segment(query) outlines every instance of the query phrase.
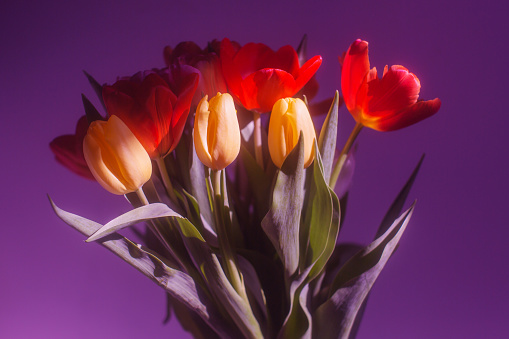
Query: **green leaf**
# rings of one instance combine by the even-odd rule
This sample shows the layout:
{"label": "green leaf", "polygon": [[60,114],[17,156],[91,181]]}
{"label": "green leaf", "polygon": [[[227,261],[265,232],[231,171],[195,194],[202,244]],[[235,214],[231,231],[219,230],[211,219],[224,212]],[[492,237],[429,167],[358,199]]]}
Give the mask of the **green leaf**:
{"label": "green leaf", "polygon": [[[115,233],[96,241],[98,243],[114,253],[156,283],[162,287],[174,298],[187,307],[195,312],[199,316],[222,337],[238,337],[238,333],[228,324],[220,314],[215,304],[208,299],[190,276],[178,270],[173,269],[165,263],[165,259],[143,246],[135,243]],[[100,224],[74,214],[65,211],[56,206],[53,201],[49,198],[52,207],[55,212],[62,220],[85,236],[89,237],[101,228]]]}
{"label": "green leaf", "polygon": [[103,107],[106,108],[104,102],[102,94],[102,88],[103,86],[98,83],[92,76],[85,71],[83,69],[83,72],[87,78],[87,79],[98,97]]}
{"label": "green leaf", "polygon": [[[207,286],[216,299],[229,314],[242,333],[245,338],[262,338],[261,330],[249,304],[239,296],[229,281],[224,272],[217,257],[204,241],[200,241],[194,237],[183,237],[185,245],[194,263],[200,270],[207,283]],[[193,225],[186,219],[180,218],[176,218],[172,220],[179,224],[181,230],[189,229]]]}
{"label": "green leaf", "polygon": [[[103,226],[85,241],[88,242],[92,242],[124,228],[141,222],[157,218],[168,217],[175,217],[184,218],[172,210],[166,205],[162,203],[154,203],[139,207],[127,212],[112,220]],[[189,236],[194,236],[203,239],[197,230],[193,228],[197,231],[189,233]]]}
{"label": "green leaf", "polygon": [[208,190],[207,190],[205,170],[204,166],[199,159],[196,153],[194,142],[191,141],[190,152],[191,152],[190,157],[191,161],[189,169],[190,176],[191,190],[191,194],[195,197],[197,202],[198,202],[200,213],[205,221],[209,225],[214,225],[214,217],[211,208],[212,206]]}
{"label": "green leaf", "polygon": [[337,197],[327,184],[323,175],[322,164],[319,150],[315,141],[315,160],[313,166],[312,179],[310,183],[307,205],[305,212],[305,216],[301,225],[301,270],[307,267],[312,267],[309,276],[309,280],[315,278],[322,270],[332,253],[334,249],[339,229],[339,222],[340,216],[339,201]]}
{"label": "green leaf", "polygon": [[299,227],[304,197],[304,182],[305,178],[304,161],[303,133],[301,132],[298,143],[285,160],[280,171],[278,171],[273,186],[269,211],[263,219],[261,223],[263,229],[271,241],[284,265],[287,275],[290,276],[297,270],[299,262]]}
{"label": "green leaf", "polygon": [[296,51],[298,56],[299,62],[299,63],[302,67],[307,60],[307,34],[304,34],[304,35],[299,44]]}
{"label": "green leaf", "polygon": [[384,234],[350,259],[339,271],[331,287],[330,298],[318,307],[313,317],[314,321],[313,331],[316,336],[324,339],[333,338],[348,338],[351,332],[357,315],[375,281],[394,251],[409,221],[415,206],[415,203],[399,217]]}
{"label": "green leaf", "polygon": [[318,142],[318,146],[320,150],[322,157],[324,177],[327,183],[330,182],[330,178],[334,161],[336,148],[337,130],[338,119],[339,95],[338,91],[336,91],[332,104],[330,108],[327,116],[322,126]]}
{"label": "green leaf", "polygon": [[82,94],[82,100],[84,107],[87,119],[88,124],[90,125],[93,121],[100,120],[105,120],[102,116],[84,94]]}
{"label": "green leaf", "polygon": [[375,239],[382,235],[390,226],[392,222],[401,212],[406,199],[415,180],[421,166],[423,162],[425,155],[423,154],[411,175],[404,186],[401,190],[384,217],[379,227],[375,236]]}

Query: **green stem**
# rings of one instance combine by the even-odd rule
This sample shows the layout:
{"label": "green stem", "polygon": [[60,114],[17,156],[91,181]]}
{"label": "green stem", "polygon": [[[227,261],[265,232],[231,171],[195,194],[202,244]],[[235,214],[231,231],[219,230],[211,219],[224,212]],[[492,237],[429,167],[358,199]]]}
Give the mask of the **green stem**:
{"label": "green stem", "polygon": [[258,164],[263,170],[264,168],[263,156],[262,143],[261,122],[261,118],[260,113],[256,112],[253,111],[254,131],[254,141],[255,157]]}
{"label": "green stem", "polygon": [[226,217],[224,211],[224,203],[223,199],[224,195],[221,194],[221,187],[222,189],[221,181],[222,171],[211,170],[214,206],[214,213],[216,224],[216,231],[218,234],[219,246],[226,270],[227,275],[232,285],[239,295],[247,301],[247,297],[244,285],[237,265],[235,256],[231,247],[230,240],[225,225],[224,218]]}
{"label": "green stem", "polygon": [[[159,219],[154,219],[147,221],[149,228],[164,246],[168,251],[172,257],[174,261],[176,261],[180,269],[184,269],[185,268],[190,269],[184,263],[178,255],[177,255],[172,247],[165,238],[160,228],[164,226]],[[137,195],[143,205],[148,205],[149,202],[141,186],[136,192]],[[170,224],[170,220],[167,218],[164,219]]]}
{"label": "green stem", "polygon": [[165,158],[159,157],[155,159],[155,160],[158,166],[161,177],[165,188],[170,200],[178,206],[178,200],[174,192],[172,184],[168,174],[167,168],[164,159]]}
{"label": "green stem", "polygon": [[337,159],[332,172],[329,186],[333,189],[335,188],[339,175],[344,164],[346,160],[348,154],[355,140],[362,129],[363,125],[357,122],[352,131],[339,156]]}

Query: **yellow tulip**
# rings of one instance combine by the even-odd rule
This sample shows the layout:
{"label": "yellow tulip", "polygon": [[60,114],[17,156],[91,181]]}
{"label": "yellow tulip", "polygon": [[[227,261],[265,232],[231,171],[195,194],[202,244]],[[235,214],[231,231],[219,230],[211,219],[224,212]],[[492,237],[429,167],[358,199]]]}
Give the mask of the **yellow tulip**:
{"label": "yellow tulip", "polygon": [[227,93],[223,94],[219,93],[208,102],[208,96],[203,97],[198,105],[195,117],[194,132],[194,140],[197,155],[203,164],[212,169],[217,170],[221,170],[233,162],[238,155],[241,141],[239,124],[237,118],[235,107],[232,96]]}
{"label": "yellow tulip", "polygon": [[93,175],[100,184],[111,193],[121,195],[136,191],[151,178],[152,166],[151,161],[147,152],[139,141],[121,119],[114,115],[107,121],[93,121],[89,127],[83,143],[83,148],[85,159]]}
{"label": "yellow tulip", "polygon": [[281,169],[284,161],[297,144],[299,139],[300,133],[302,130],[304,141],[304,168],[308,167],[314,160],[314,141],[316,138],[316,134],[313,123],[306,105],[302,100],[293,98],[286,98],[278,100],[274,105],[270,117],[268,135],[268,147],[270,155],[275,165]]}

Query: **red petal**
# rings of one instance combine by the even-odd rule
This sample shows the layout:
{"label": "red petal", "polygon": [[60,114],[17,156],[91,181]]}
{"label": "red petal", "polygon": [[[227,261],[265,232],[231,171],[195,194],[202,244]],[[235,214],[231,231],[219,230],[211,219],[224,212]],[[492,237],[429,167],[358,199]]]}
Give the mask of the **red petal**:
{"label": "red petal", "polygon": [[171,141],[170,146],[168,152],[173,151],[176,147],[182,135],[190,110],[191,103],[197,87],[199,80],[199,74],[195,73],[189,75],[181,82],[186,83],[177,99],[177,101],[174,107],[173,115],[170,127],[171,135]]}
{"label": "red petal", "polygon": [[375,121],[370,125],[365,126],[381,131],[388,131],[397,130],[409,126],[427,118],[437,113],[441,105],[441,101],[437,98],[426,101],[418,101],[413,105],[391,116]]}
{"label": "red petal", "polygon": [[236,99],[241,101],[243,103],[243,98],[244,98],[242,86],[242,78],[240,74],[237,70],[233,62],[234,57],[236,52],[232,44],[229,39],[226,38],[221,41],[220,57],[222,66],[223,74],[228,86],[230,91]]}
{"label": "red petal", "polygon": [[266,68],[277,68],[279,62],[274,51],[264,44],[258,43],[248,43],[239,50],[234,57],[234,65],[237,71],[244,79],[251,74],[259,70]]}
{"label": "red petal", "polygon": [[404,67],[400,66],[391,66],[390,70],[385,69],[383,78],[379,81],[372,81],[368,83],[368,96],[370,100],[367,111],[373,116],[378,115],[378,111],[392,111],[397,112],[416,103],[420,90],[420,83],[418,79]]}
{"label": "red petal", "polygon": [[322,56],[315,56],[309,60],[303,65],[299,71],[299,75],[295,80],[296,82],[294,92],[288,96],[292,96],[305,86],[304,85],[314,76],[315,72],[316,73],[322,62]]}
{"label": "red petal", "polygon": [[368,53],[368,42],[359,40],[354,41],[347,51],[342,61],[342,66],[341,87],[344,100],[349,111],[353,111],[359,103],[356,102],[356,95],[364,79],[370,68]]}
{"label": "red petal", "polygon": [[77,130],[76,135],[65,135],[55,138],[50,144],[50,149],[54,154],[57,161],[65,167],[72,171],[72,172],[85,178],[95,180],[86,163],[83,153],[83,140],[86,130],[83,134],[83,127],[88,128],[88,124],[84,115],[78,121],[76,129]]}
{"label": "red petal", "polygon": [[[300,68],[298,56],[295,50],[292,46],[288,45],[280,48],[275,54],[276,59],[275,64],[273,68],[281,69],[291,74],[292,76],[297,77],[299,73]],[[265,68],[272,67],[268,65],[263,67]]]}
{"label": "red petal", "polygon": [[291,96],[296,93],[296,86],[295,81],[292,75],[282,70],[269,68],[260,70],[252,74],[244,80],[243,85],[244,92],[249,100],[245,106],[245,108],[252,110],[256,110],[262,113],[270,112],[275,102],[280,99]]}

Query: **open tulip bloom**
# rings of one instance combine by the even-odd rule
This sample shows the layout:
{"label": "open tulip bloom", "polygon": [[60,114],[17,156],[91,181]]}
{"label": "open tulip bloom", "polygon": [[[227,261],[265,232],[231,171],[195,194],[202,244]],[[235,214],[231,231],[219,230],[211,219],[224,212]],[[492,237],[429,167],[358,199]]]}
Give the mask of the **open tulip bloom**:
{"label": "open tulip bloom", "polygon": [[[366,41],[356,40],[342,58],[341,84],[345,105],[357,123],[341,152],[336,152],[337,125],[340,99],[337,90],[321,129],[315,129],[305,100],[294,97],[314,75],[321,63],[321,57],[317,56],[300,65],[299,60],[305,60],[305,48],[282,47],[276,52],[262,44],[247,43],[244,47],[225,39],[220,42],[216,40],[203,49],[190,41],[165,50],[166,69],[148,71],[102,86],[87,74],[105,110],[103,115],[84,97],[86,118],[81,118],[75,134],[55,138],[50,147],[59,162],[81,176],[94,179],[109,192],[125,196],[134,208],[103,225],[61,209],[50,199],[53,209],[61,219],[87,237],[87,242],[97,241],[164,289],[169,296],[168,302],[186,329],[198,338],[353,338],[360,322],[367,297],[376,279],[395,250],[412,214],[415,203],[403,210],[404,203],[421,164],[422,158],[385,216],[372,242],[367,245],[343,244],[338,236],[343,219],[342,213],[355,168],[355,139],[363,126],[382,131],[396,130],[413,124],[436,113],[441,100],[419,101],[420,81],[403,66],[386,67],[380,80],[375,69],[370,69]],[[121,235],[123,229],[139,224],[150,232],[136,232],[140,238],[129,239]],[[261,124],[260,113],[269,114],[268,124]],[[244,113],[247,109],[255,113],[252,118]]]}

